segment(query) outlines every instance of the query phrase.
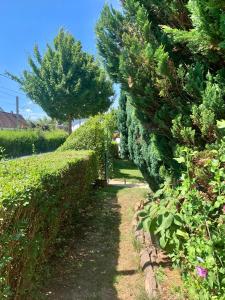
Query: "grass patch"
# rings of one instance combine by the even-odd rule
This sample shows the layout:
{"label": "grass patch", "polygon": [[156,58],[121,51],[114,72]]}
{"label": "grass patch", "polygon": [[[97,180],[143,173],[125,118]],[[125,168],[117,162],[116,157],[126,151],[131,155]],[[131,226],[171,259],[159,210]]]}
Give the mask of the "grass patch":
{"label": "grass patch", "polygon": [[143,248],[141,242],[134,237],[133,238],[132,243],[134,248],[137,253],[141,253],[140,252],[142,249]]}
{"label": "grass patch", "polygon": [[160,266],[160,267],[156,269],[156,274],[155,272],[156,278],[156,280],[158,284],[161,284],[165,281],[166,275],[162,266]]}
{"label": "grass patch", "polygon": [[116,160],[114,161],[113,170],[113,179],[125,180],[131,183],[140,183],[144,182],[144,179],[141,173],[134,164],[133,162],[126,160]]}
{"label": "grass patch", "polygon": [[158,295],[155,297],[149,297],[145,291],[145,290],[142,289],[140,292],[140,293],[136,299],[137,300],[160,300],[162,299],[160,295]]}

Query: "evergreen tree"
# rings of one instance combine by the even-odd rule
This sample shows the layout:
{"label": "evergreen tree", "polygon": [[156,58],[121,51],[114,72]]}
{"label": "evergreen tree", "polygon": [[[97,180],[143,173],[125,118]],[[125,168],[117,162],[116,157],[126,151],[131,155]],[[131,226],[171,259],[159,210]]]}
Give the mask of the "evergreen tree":
{"label": "evergreen tree", "polygon": [[[213,143],[218,139],[217,124],[218,120],[225,118],[225,109],[224,105],[225,93],[224,83],[225,79],[224,48],[225,27],[224,22],[225,17],[223,1],[202,0],[196,1],[192,0],[186,1],[173,0],[169,1],[149,0],[124,0],[123,5],[123,12],[118,12],[105,5],[96,28],[99,53],[103,58],[103,62],[111,78],[121,84],[122,88],[129,96],[129,106],[136,117],[136,122],[131,116],[129,125],[128,140],[135,145],[129,146],[130,155],[142,170],[143,173],[148,174],[150,185],[153,181],[155,186],[161,182],[166,174],[170,173],[175,178],[178,174],[179,170],[173,159],[177,150],[184,145],[198,149],[204,149],[208,143]],[[128,109],[128,119],[130,113]]]}
{"label": "evergreen tree", "polygon": [[121,93],[119,100],[118,120],[118,128],[120,132],[120,155],[122,159],[128,158],[129,154],[128,149],[128,137],[127,118],[127,105],[126,107],[127,101],[126,93],[122,92]]}

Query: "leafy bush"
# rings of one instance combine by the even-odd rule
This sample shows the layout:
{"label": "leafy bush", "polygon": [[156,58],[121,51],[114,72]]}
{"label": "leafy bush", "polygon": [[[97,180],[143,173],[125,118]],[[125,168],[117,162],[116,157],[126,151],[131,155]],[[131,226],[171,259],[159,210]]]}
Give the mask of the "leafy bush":
{"label": "leafy bush", "polygon": [[109,174],[112,166],[112,147],[111,145],[113,132],[116,127],[116,114],[113,112],[108,114],[100,114],[91,118],[70,135],[66,141],[57,151],[74,150],[94,150],[96,154],[99,167],[99,177],[104,180]]}
{"label": "leafy bush", "polygon": [[119,148],[117,142],[113,141],[111,144],[111,147],[110,152],[113,159],[119,159]]}
{"label": "leafy bush", "polygon": [[73,151],[68,151],[50,154],[46,154],[8,161],[2,161],[0,165],[0,200],[1,206],[0,210],[1,218],[0,229],[1,227],[0,268],[0,299],[35,299],[32,295],[32,288],[37,279],[43,265],[47,260],[56,250],[54,246],[62,228],[65,228],[72,220],[71,216],[82,206],[87,204],[91,184],[95,181],[98,171],[94,152],[90,151],[77,152]]}
{"label": "leafy bush", "polygon": [[16,157],[33,154],[33,152],[38,153],[48,152],[53,151],[59,147],[66,139],[67,133],[61,130],[52,131],[48,131],[22,130],[2,130],[0,133],[0,147],[3,147],[5,150],[4,154],[8,157]]}
{"label": "leafy bush", "polygon": [[225,187],[224,183],[225,177],[225,141],[217,150],[214,149],[201,152],[192,151],[188,148],[182,149],[181,156],[176,160],[187,168],[183,173],[180,185],[174,189],[168,184],[156,193],[140,215],[142,219],[140,226],[153,233],[159,240],[160,246],[166,250],[170,255],[174,263],[180,266],[185,276],[189,297],[188,299],[208,300],[217,299],[223,300],[225,293],[225,269],[224,265],[225,257]]}

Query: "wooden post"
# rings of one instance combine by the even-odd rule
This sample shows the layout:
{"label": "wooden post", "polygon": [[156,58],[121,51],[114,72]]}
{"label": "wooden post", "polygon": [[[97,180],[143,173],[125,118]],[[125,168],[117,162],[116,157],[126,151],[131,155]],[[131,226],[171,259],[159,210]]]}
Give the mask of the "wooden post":
{"label": "wooden post", "polygon": [[16,96],[16,126],[17,130],[19,127],[19,98],[20,97]]}

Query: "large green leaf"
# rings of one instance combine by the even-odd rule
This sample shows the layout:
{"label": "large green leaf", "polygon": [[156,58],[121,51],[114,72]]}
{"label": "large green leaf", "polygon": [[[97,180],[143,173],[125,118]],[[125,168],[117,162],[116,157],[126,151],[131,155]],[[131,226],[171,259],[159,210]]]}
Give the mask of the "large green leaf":
{"label": "large green leaf", "polygon": [[163,216],[163,220],[161,225],[160,226],[157,230],[156,233],[159,233],[160,231],[164,231],[170,227],[174,219],[174,215],[170,213],[167,217]]}

